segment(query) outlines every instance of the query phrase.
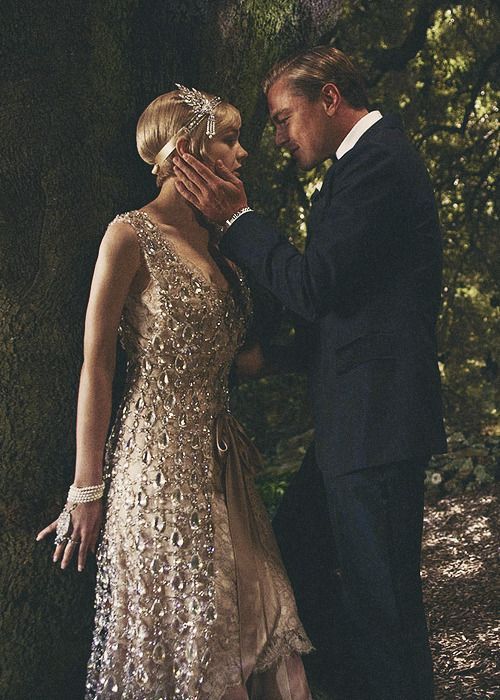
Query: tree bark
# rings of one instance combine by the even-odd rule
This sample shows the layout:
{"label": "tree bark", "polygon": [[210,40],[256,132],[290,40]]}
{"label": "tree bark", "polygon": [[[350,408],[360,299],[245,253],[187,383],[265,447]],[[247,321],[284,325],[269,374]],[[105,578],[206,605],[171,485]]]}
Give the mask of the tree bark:
{"label": "tree bark", "polygon": [[35,543],[35,533],[60,514],[74,470],[76,393],[80,367],[84,311],[98,246],[106,225],[117,212],[140,206],[155,193],[151,176],[135,152],[135,122],[150,100],[179,82],[216,93],[235,102],[242,110],[245,143],[255,152],[266,117],[259,82],[274,60],[317,39],[336,21],[339,2],[240,0],[184,0],[180,3],[161,0],[46,0],[42,4],[23,0],[3,0],[0,20],[3,30],[0,45],[3,73],[0,114],[1,144],[0,233],[2,244],[0,264],[0,422],[1,448],[0,481],[0,553],[1,571],[0,696],[6,700],[69,700],[82,697],[92,627],[93,561],[81,575],[72,567],[64,572],[51,563],[52,542]]}

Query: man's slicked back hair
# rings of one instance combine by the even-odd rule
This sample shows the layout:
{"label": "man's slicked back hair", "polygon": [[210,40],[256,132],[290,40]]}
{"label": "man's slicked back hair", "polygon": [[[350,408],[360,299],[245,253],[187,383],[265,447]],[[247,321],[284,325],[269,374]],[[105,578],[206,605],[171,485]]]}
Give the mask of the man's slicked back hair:
{"label": "man's slicked back hair", "polygon": [[309,50],[301,52],[277,62],[267,74],[262,84],[263,90],[266,95],[273,84],[284,77],[294,93],[304,96],[313,102],[319,98],[322,87],[327,83],[334,83],[338,88],[342,96],[351,107],[359,109],[368,107],[368,98],[362,75],[352,62],[342,51],[330,46],[318,46]]}

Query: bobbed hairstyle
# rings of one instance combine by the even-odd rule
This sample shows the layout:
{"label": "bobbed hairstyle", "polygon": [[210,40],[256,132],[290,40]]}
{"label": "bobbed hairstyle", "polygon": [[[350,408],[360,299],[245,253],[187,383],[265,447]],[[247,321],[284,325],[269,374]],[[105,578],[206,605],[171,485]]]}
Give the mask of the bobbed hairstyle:
{"label": "bobbed hairstyle", "polygon": [[[203,118],[200,123],[192,131],[183,130],[193,115],[193,110],[181,99],[179,89],[163,94],[154,99],[146,108],[139,118],[136,131],[136,142],[139,155],[147,164],[154,165],[156,156],[166,143],[176,134],[187,139],[187,151],[204,162],[208,162],[207,147],[210,139],[206,133],[207,118]],[[229,128],[239,128],[241,119],[239,111],[229,103],[222,101],[215,108],[215,118],[216,134]],[[172,157],[168,156],[160,165],[156,177],[157,186],[161,187],[165,180],[173,175],[173,168]],[[208,99],[214,99],[213,95],[203,92]]]}
{"label": "bobbed hairstyle", "polygon": [[327,83],[334,83],[338,88],[342,96],[351,107],[359,109],[368,107],[368,98],[362,75],[349,58],[340,50],[330,46],[318,46],[311,49],[295,54],[276,63],[267,74],[262,84],[263,90],[266,95],[273,84],[282,78],[286,80],[289,86],[294,93],[305,97],[311,101],[315,101],[319,98],[322,87]]}

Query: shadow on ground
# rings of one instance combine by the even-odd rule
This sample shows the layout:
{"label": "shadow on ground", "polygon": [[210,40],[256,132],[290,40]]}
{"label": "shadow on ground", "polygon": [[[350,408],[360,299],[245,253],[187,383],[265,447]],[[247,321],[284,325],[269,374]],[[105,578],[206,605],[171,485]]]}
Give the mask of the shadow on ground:
{"label": "shadow on ground", "polygon": [[[423,569],[424,593],[428,615],[435,670],[436,700],[487,700],[500,697],[500,670],[498,666],[498,651],[500,647],[500,628],[498,620],[498,602],[500,598],[500,560],[498,553],[500,538],[500,505],[497,492],[491,491],[446,498],[427,506],[424,526]],[[311,678],[314,700],[337,700],[325,691],[314,688],[314,678]]]}

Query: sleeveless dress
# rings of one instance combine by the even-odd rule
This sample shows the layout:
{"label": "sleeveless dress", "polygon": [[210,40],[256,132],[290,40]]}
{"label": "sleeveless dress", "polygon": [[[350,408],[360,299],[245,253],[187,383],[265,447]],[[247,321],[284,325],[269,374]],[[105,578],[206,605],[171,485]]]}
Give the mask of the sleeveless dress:
{"label": "sleeveless dress", "polygon": [[104,476],[107,485],[105,522],[98,550],[94,632],[87,672],[85,700],[120,698],[124,700],[221,700],[229,689],[244,686],[255,700],[311,700],[300,655],[313,649],[297,615],[293,593],[282,563],[267,514],[252,482],[259,460],[258,453],[228,409],[228,374],[236,353],[243,340],[250,311],[249,293],[239,273],[240,295],[211,284],[195,266],[182,259],[145,212],[132,211],[115,218],[134,227],[151,279],[143,293],[127,295],[118,334],[128,356],[125,392],[106,448]]}

